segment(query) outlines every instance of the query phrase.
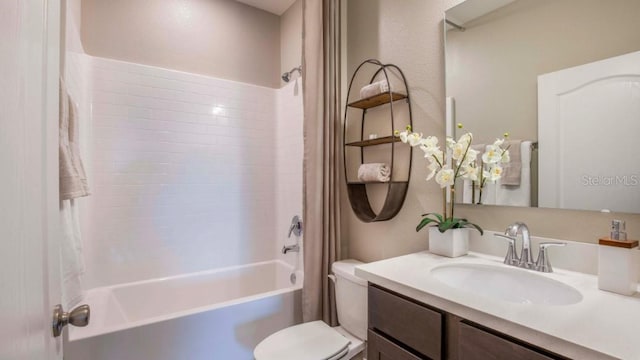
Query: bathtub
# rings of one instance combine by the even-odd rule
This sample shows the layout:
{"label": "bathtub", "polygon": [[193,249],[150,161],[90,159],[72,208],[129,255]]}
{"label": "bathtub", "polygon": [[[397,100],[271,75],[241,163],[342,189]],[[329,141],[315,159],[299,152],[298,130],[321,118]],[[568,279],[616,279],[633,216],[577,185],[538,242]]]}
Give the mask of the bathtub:
{"label": "bathtub", "polygon": [[65,360],[188,360],[211,359],[232,360],[252,359],[253,348],[264,338],[275,331],[301,322],[301,301],[302,273],[282,261],[269,261],[246,265],[99,288],[88,291],[86,301],[91,307],[90,325],[84,328],[70,327],[64,353]]}

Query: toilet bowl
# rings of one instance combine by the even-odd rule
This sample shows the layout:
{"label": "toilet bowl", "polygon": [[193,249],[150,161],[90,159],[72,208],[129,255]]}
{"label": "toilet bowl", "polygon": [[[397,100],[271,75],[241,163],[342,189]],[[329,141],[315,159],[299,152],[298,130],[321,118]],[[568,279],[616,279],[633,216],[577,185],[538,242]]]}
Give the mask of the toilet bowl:
{"label": "toilet bowl", "polygon": [[336,304],[340,326],[331,327],[322,321],[315,321],[289,327],[272,334],[259,343],[254,350],[255,360],[347,360],[362,352],[365,347],[367,324],[367,282],[354,274],[355,266],[363,263],[355,260],[344,260],[332,263],[332,271],[334,275],[329,276],[335,282]]}

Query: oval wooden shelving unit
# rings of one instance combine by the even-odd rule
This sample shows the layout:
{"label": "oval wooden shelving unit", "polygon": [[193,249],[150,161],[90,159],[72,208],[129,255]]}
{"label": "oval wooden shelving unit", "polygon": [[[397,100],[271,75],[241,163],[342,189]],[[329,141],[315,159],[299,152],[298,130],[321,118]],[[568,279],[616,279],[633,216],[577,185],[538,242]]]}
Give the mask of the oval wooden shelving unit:
{"label": "oval wooden shelving unit", "polygon": [[[400,141],[399,137],[391,135],[373,139],[364,139],[364,127],[367,111],[377,107],[389,104],[390,119],[392,132],[396,129],[394,115],[394,102],[405,101],[408,107],[409,118],[408,123],[412,126],[412,113],[408,87],[404,74],[400,68],[392,64],[384,64],[374,59],[369,59],[361,63],[356,69],[350,81],[344,115],[343,132],[343,161],[349,199],[352,208],[357,217],[364,222],[374,222],[392,219],[400,210],[406,197],[410,177],[412,149],[408,149],[408,165],[406,181],[395,181],[393,176],[394,172],[394,159],[396,143]],[[348,165],[346,147],[360,147],[360,165],[364,160],[364,152],[367,147],[390,144],[391,156],[390,168],[391,172],[391,182],[371,182],[349,181],[347,169]],[[394,69],[399,75],[405,88],[395,92],[390,85],[388,91],[370,97],[349,102],[353,83],[361,70],[367,65],[377,67],[369,81],[370,85],[382,73],[387,83],[391,84],[387,70]],[[384,202],[378,214],[373,210],[366,190],[369,184],[384,184],[388,187]],[[358,141],[347,142],[348,116],[349,109],[358,109],[362,111],[360,137]]]}

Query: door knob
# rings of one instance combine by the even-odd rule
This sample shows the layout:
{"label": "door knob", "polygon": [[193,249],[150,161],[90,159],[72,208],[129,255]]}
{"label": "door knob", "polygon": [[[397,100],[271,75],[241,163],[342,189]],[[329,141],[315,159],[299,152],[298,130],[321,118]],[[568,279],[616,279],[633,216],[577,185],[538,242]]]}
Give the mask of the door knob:
{"label": "door knob", "polygon": [[60,336],[64,327],[68,324],[80,327],[88,326],[90,317],[90,306],[85,304],[77,307],[70,312],[64,312],[62,305],[58,304],[54,308],[53,314],[52,331],[54,337]]}

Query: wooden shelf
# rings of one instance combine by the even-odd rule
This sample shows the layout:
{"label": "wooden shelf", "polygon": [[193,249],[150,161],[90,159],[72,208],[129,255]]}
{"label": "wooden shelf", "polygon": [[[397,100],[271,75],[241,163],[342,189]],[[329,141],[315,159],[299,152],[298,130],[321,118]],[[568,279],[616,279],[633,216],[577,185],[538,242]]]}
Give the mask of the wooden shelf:
{"label": "wooden shelf", "polygon": [[[395,153],[395,143],[401,141],[399,136],[390,135],[374,139],[364,139],[365,123],[367,115],[372,115],[366,110],[390,103],[390,106],[379,108],[380,115],[384,112],[388,112],[387,120],[392,130],[397,125],[394,120],[396,101],[402,101],[397,104],[401,109],[408,109],[408,117],[403,114],[403,123],[407,121],[412,126],[412,115],[410,97],[406,79],[400,68],[392,64],[384,64],[375,59],[369,59],[362,62],[356,69],[351,79],[346,99],[355,99],[351,86],[356,78],[365,74],[370,83],[376,80],[389,79],[388,72],[391,68],[402,82],[397,82],[396,88],[399,92],[385,92],[362,99],[349,102],[345,108],[342,142],[343,146],[343,161],[345,176],[349,176],[348,169],[354,169],[357,165],[355,157],[351,156],[347,157],[347,153],[354,156],[356,151],[347,151],[347,146],[351,149],[355,147],[359,148],[359,164],[363,163],[366,152],[378,156],[391,155],[391,160],[389,168],[391,174],[390,179],[408,179],[404,181],[391,181],[383,182],[375,181],[367,182],[347,180],[347,191],[350,204],[356,216],[362,221],[366,223],[389,220],[399,212],[405,200],[411,174],[412,150],[409,146],[409,152],[401,151],[397,159]],[[348,136],[347,129],[359,130],[349,126],[349,111],[357,111],[360,125],[359,137],[355,137],[355,133]],[[374,210],[369,202],[368,191],[375,194],[376,204],[385,189],[386,194],[381,208]],[[407,174],[396,174],[398,169],[394,169],[394,161],[403,161],[409,166],[399,166]],[[375,67],[364,73],[359,73],[365,65]],[[373,151],[369,146],[391,144],[391,146],[380,147]],[[375,116],[375,121],[384,120],[385,116]],[[348,143],[347,139],[359,139]],[[352,116],[352,120],[356,121],[356,116]]]}
{"label": "wooden shelf", "polygon": [[375,107],[389,103],[395,101],[401,100],[407,98],[407,95],[399,93],[393,92],[390,95],[387,91],[367,98],[358,100],[348,104],[348,106],[361,109],[367,109]]}
{"label": "wooden shelf", "polygon": [[400,138],[396,136],[386,136],[384,137],[373,139],[351,142],[344,145],[348,146],[365,147],[378,145],[383,144],[387,144],[400,141]]}

